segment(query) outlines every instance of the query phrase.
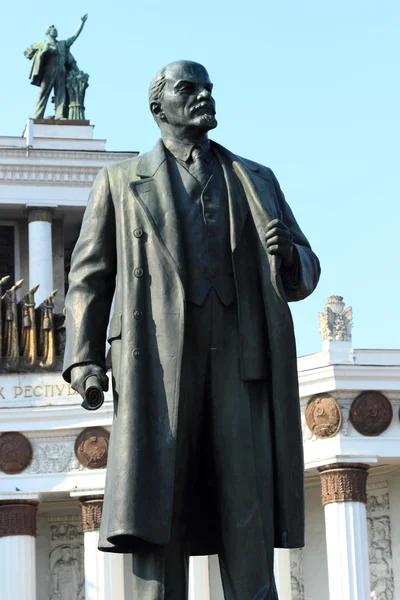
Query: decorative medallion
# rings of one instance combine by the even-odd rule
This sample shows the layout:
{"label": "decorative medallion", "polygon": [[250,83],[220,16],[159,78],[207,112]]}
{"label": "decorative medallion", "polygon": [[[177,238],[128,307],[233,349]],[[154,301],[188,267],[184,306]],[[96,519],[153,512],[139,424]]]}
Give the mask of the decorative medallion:
{"label": "decorative medallion", "polygon": [[25,470],[31,462],[33,453],[31,443],[25,436],[18,432],[7,432],[0,435],[0,470],[8,474],[18,474]]}
{"label": "decorative medallion", "polygon": [[361,434],[367,436],[377,436],[384,432],[389,426],[393,417],[393,411],[391,403],[382,393],[375,391],[365,391],[358,395],[352,403],[350,411],[350,420],[355,429]]}
{"label": "decorative medallion", "polygon": [[324,439],[334,437],[339,432],[342,421],[342,416],[340,407],[334,398],[328,394],[311,398],[306,407],[305,414],[306,423],[312,434],[319,438]]}
{"label": "decorative medallion", "polygon": [[104,468],[107,463],[108,451],[110,434],[107,430],[101,427],[90,427],[82,431],[77,438],[75,444],[75,453],[80,463],[86,468],[93,469]]}

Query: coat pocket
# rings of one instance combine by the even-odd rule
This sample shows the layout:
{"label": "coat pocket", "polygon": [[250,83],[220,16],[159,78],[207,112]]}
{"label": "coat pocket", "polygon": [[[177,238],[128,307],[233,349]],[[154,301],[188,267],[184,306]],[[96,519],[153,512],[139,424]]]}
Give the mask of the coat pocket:
{"label": "coat pocket", "polygon": [[110,322],[107,340],[110,344],[114,339],[121,339],[122,325],[122,312],[117,312],[113,314]]}

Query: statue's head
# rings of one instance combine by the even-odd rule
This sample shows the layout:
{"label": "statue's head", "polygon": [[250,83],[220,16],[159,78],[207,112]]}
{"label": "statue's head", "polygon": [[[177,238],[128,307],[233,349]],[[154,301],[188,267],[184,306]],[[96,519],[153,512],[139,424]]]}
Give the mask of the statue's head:
{"label": "statue's head", "polygon": [[171,131],[180,131],[184,129],[197,129],[205,133],[218,125],[215,116],[215,102],[212,96],[213,85],[205,68],[198,63],[190,61],[177,61],[166,66],[153,78],[149,90],[149,105],[154,118],[161,129],[167,128]]}
{"label": "statue's head", "polygon": [[50,25],[45,31],[46,35],[50,35],[53,38],[57,38],[58,34],[58,32],[55,26],[54,25]]}
{"label": "statue's head", "polygon": [[63,547],[61,553],[61,557],[64,562],[68,562],[71,558],[72,556],[71,549],[67,547]]}

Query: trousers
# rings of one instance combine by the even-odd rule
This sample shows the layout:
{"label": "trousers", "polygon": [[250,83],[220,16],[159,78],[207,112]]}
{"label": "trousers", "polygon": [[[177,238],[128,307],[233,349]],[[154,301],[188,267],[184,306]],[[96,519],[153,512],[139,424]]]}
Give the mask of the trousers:
{"label": "trousers", "polygon": [[239,332],[236,301],[229,307],[224,306],[212,289],[202,306],[187,304],[178,422],[172,525],[170,543],[133,554],[133,600],[187,600],[190,547],[187,536],[191,518],[191,506],[196,500],[197,480],[205,465],[214,494],[211,495],[217,517],[216,525],[219,541],[218,554],[225,600],[277,600],[273,576],[273,471],[270,440],[271,436],[266,381],[245,382],[240,375]]}
{"label": "trousers", "polygon": [[44,118],[45,110],[52,90],[54,89],[55,99],[55,119],[62,119],[64,115],[64,111],[66,99],[66,73],[65,69],[54,67],[52,69],[48,68],[41,82],[39,96],[33,117],[35,119],[39,119]]}

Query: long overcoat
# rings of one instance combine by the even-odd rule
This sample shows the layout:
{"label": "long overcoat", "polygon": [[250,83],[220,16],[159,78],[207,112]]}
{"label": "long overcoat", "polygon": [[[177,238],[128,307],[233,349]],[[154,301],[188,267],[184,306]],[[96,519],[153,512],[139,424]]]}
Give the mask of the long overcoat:
{"label": "long overcoat", "polygon": [[[105,342],[111,304],[115,289],[115,307],[108,333],[111,349],[114,410],[99,549],[108,551],[133,552],[144,543],[167,544],[170,536],[175,462],[175,447],[185,320],[185,260],[179,223],[169,176],[164,144],[160,140],[151,152],[104,169],[99,174],[92,190],[72,259],[66,306],[67,338],[63,377],[69,382],[71,368],[78,363],[96,363],[105,369]],[[239,157],[213,142],[213,149],[223,169],[229,197],[231,249],[238,301],[239,325],[244,342],[241,349],[241,374],[244,380],[258,379],[267,370],[269,375],[274,469],[274,506],[262,506],[263,511],[274,511],[275,547],[291,548],[304,546],[304,477],[295,343],[292,320],[287,302],[304,298],[314,290],[319,278],[319,262],[297,224],[270,169]],[[267,254],[264,239],[267,224],[274,218],[281,218],[291,230],[296,247],[297,271],[293,281],[281,277],[278,257]],[[254,321],[251,316],[261,305],[268,331],[262,352],[252,346]],[[191,539],[191,554],[213,554],[216,550],[215,531],[210,530],[202,540]],[[259,272],[262,292],[252,289],[252,273]]]}

